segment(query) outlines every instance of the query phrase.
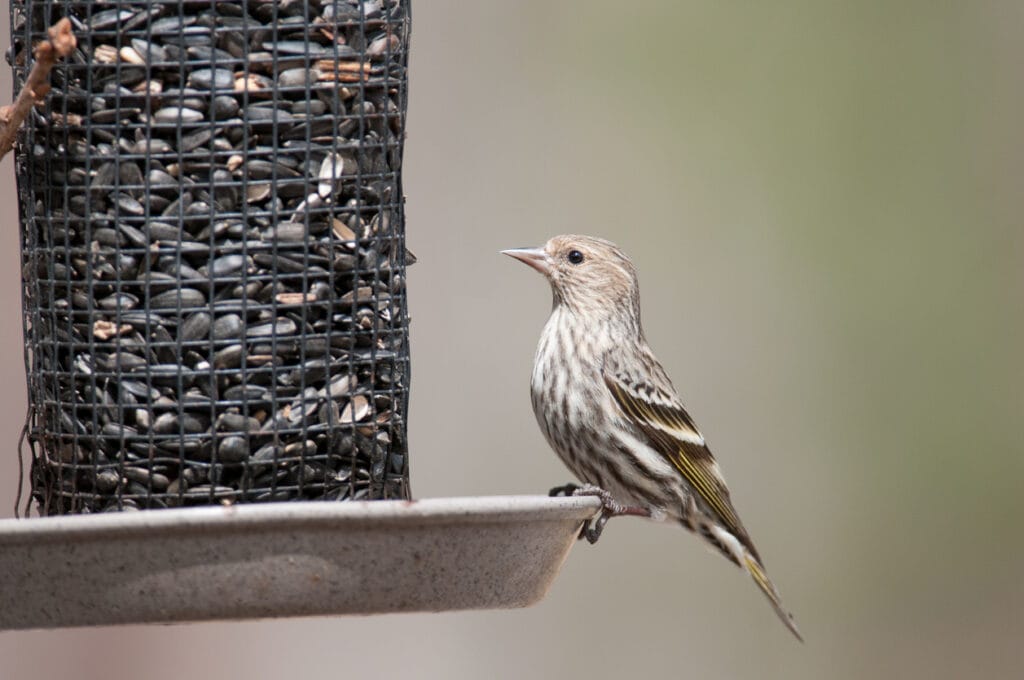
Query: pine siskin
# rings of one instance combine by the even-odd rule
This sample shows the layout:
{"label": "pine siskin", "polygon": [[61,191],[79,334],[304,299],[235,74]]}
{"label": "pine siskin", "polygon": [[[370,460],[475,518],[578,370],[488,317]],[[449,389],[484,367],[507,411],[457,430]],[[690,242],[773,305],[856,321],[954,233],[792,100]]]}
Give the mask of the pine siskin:
{"label": "pine siskin", "polygon": [[617,246],[606,240],[580,235],[563,235],[552,238],[542,247],[501,251],[541,272],[549,280],[554,297],[551,316],[544,327],[535,357],[531,386],[532,405],[541,428],[552,449],[585,485],[553,490],[601,496],[605,507],[600,517],[580,534],[595,543],[609,517],[619,515],[636,515],[677,521],[700,536],[749,573],[794,635],[802,640],[791,615],[782,606],[779,593],[765,571],[760,556],[733,507],[725,481],[703,437],[684,408],[668,376],[648,346],[641,326],[638,281],[633,263]]}

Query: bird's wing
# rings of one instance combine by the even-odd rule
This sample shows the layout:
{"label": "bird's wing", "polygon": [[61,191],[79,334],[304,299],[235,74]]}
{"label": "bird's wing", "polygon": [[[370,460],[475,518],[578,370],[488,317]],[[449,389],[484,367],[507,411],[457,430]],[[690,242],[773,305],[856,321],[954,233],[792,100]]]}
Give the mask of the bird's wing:
{"label": "bird's wing", "polygon": [[803,640],[792,616],[783,606],[779,592],[768,577],[755,547],[733,508],[728,490],[716,463],[701,434],[675,394],[670,382],[656,361],[647,361],[648,367],[654,370],[655,380],[638,380],[605,369],[603,375],[606,384],[625,417],[635,424],[647,438],[652,447],[661,454],[680,472],[714,516],[714,524],[697,527],[701,535],[719,548],[724,555],[746,570],[770,601],[776,613],[799,640]]}
{"label": "bird's wing", "polygon": [[[683,476],[726,530],[733,535],[759,560],[758,554],[732,505],[728,489],[711,452],[693,421],[675,395],[646,382],[639,382],[605,369],[604,374],[605,383],[625,416],[645,434],[653,448],[663,455]],[[730,551],[723,550],[728,556]]]}

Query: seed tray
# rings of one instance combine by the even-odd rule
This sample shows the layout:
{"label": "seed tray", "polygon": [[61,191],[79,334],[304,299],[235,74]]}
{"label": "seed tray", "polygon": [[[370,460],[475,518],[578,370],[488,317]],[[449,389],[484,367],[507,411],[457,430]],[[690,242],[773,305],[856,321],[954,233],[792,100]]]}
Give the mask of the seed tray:
{"label": "seed tray", "polygon": [[582,522],[594,517],[601,508],[596,498],[550,498],[537,495],[430,499],[417,501],[298,502],[204,507],[93,515],[0,520],[0,630],[279,617],[524,607],[542,600],[573,545]]}

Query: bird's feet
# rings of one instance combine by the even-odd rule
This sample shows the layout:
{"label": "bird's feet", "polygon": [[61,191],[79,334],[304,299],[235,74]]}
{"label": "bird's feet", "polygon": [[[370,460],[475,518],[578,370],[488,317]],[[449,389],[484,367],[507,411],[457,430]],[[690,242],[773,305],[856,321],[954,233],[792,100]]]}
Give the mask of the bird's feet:
{"label": "bird's feet", "polygon": [[583,523],[578,538],[585,539],[593,545],[599,539],[608,520],[612,517],[625,515],[645,517],[650,518],[652,514],[650,509],[638,506],[632,506],[621,504],[612,497],[611,493],[595,485],[587,484],[582,485],[569,484],[551,490],[551,496],[562,494],[576,496],[595,496],[601,499],[603,507],[601,514],[595,520]]}
{"label": "bird's feet", "polygon": [[581,488],[580,485],[573,483],[568,483],[561,486],[553,487],[549,492],[549,497],[572,496],[577,489]]}

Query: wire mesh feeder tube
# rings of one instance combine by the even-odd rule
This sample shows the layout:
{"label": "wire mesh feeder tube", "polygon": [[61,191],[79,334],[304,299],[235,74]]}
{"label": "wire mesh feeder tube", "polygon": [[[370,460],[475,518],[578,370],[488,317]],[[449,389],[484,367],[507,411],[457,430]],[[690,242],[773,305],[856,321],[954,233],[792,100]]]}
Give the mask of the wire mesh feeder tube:
{"label": "wire mesh feeder tube", "polygon": [[17,159],[23,263],[23,303],[30,409],[27,438],[32,451],[31,492],[42,515],[218,503],[310,499],[409,498],[405,421],[408,379],[404,220],[400,174],[407,86],[408,0],[277,2],[52,2],[12,1],[12,56],[17,89],[31,68],[31,48],[61,16],[71,19],[79,48],[52,72],[53,90],[22,131]]}

